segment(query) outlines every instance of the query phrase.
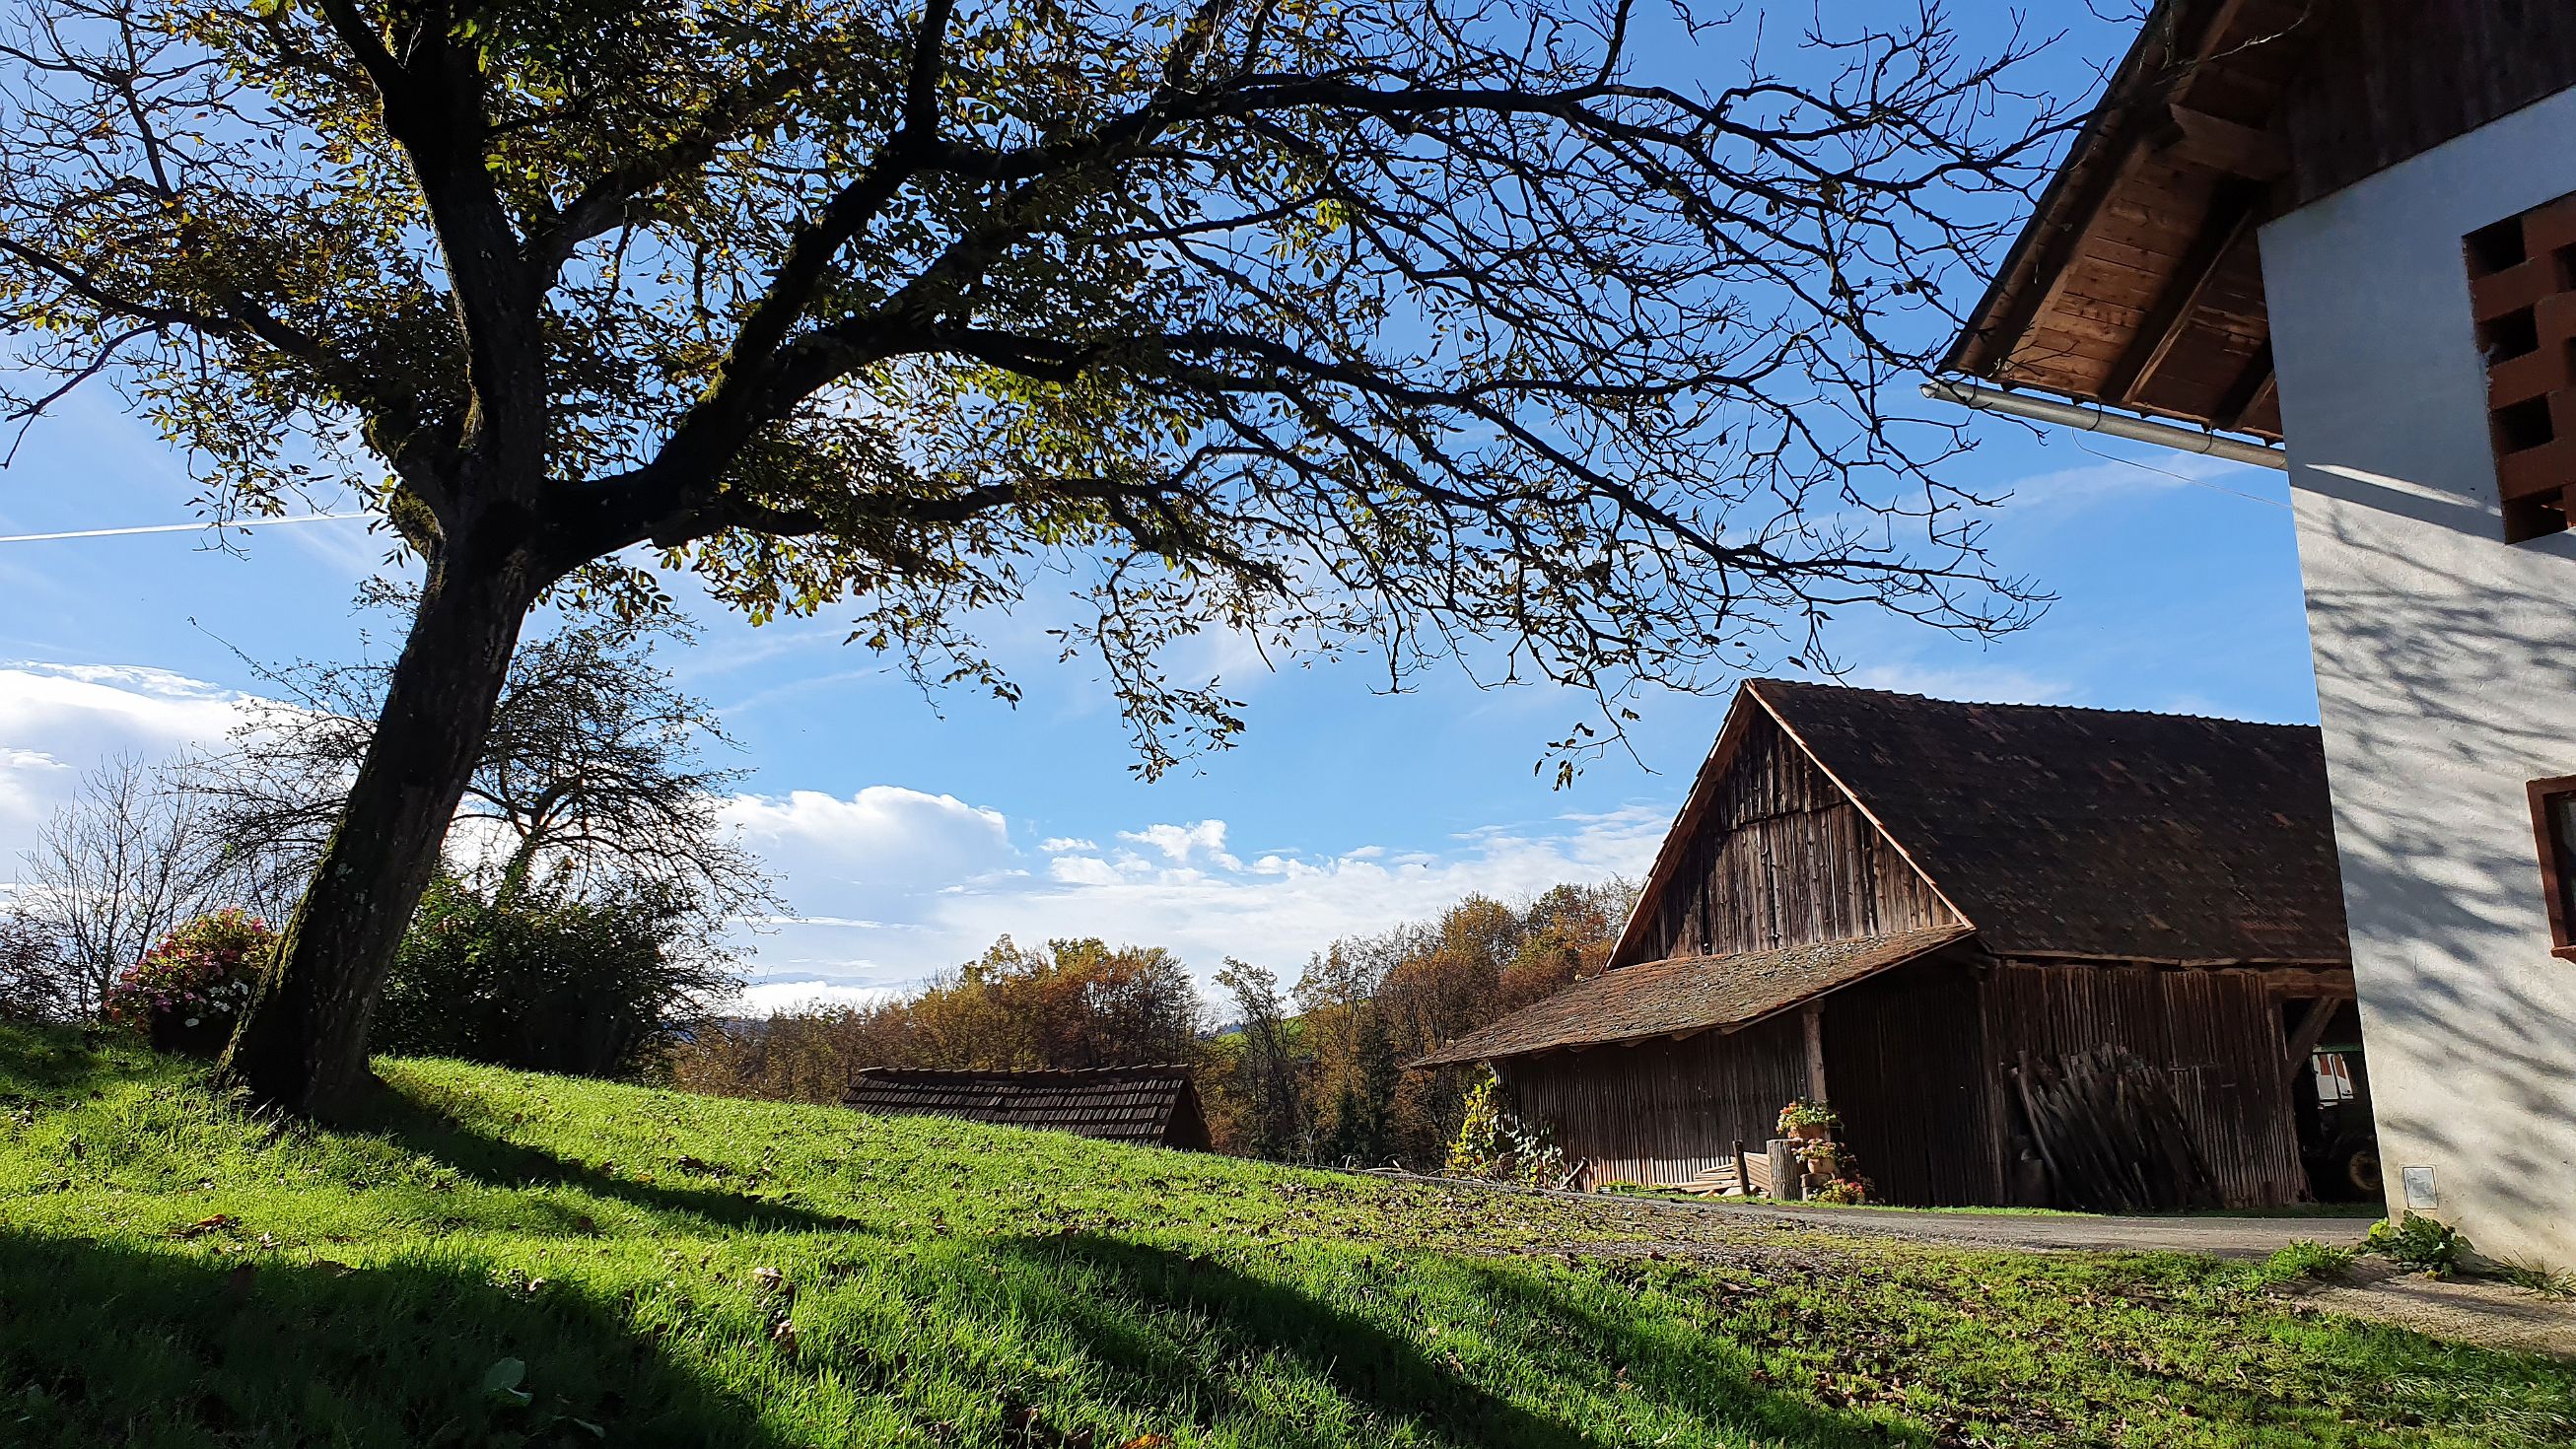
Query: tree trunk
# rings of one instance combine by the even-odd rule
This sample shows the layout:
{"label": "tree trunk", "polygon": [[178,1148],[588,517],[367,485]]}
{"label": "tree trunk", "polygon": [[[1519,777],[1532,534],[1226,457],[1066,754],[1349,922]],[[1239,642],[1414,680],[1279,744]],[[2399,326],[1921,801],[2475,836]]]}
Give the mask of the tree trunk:
{"label": "tree trunk", "polygon": [[525,554],[512,552],[494,561],[448,556],[432,564],[410,634],[392,673],[378,726],[312,881],[286,927],[275,963],[260,985],[223,1059],[223,1073],[263,1103],[325,1121],[350,1115],[371,1085],[365,1047],[371,1016],[405,931],[439,863],[441,850],[490,728],[524,618],[547,580]]}

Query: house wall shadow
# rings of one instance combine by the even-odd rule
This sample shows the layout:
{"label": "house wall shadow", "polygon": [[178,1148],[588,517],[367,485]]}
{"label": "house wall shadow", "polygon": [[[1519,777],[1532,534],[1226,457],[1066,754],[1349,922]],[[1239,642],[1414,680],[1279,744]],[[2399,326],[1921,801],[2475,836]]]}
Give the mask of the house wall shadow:
{"label": "house wall shadow", "polygon": [[[2483,1248],[2576,1264],[2576,1078],[2576,965],[2554,960],[2525,781],[2576,773],[2576,738],[2565,725],[2576,691],[2576,657],[2549,642],[2566,624],[2530,618],[2537,601],[2491,580],[2447,577],[2368,508],[2308,508],[2310,557],[2333,551],[2338,567],[2311,570],[2308,593],[2336,807],[2336,832],[2362,1001],[2364,1039],[2392,1210],[2403,1207],[2399,1167],[2435,1167],[2438,1214],[2461,1225]],[[2543,607],[2563,615],[2563,597]]]}

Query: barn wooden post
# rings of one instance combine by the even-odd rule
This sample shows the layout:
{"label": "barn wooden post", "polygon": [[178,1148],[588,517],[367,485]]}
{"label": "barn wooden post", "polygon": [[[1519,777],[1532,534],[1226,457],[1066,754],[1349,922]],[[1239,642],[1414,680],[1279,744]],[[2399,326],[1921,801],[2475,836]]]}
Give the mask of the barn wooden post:
{"label": "barn wooden post", "polygon": [[1807,1004],[1802,1013],[1803,1019],[1808,1100],[1820,1104],[1828,1101],[1822,1038],[1822,1003]]}

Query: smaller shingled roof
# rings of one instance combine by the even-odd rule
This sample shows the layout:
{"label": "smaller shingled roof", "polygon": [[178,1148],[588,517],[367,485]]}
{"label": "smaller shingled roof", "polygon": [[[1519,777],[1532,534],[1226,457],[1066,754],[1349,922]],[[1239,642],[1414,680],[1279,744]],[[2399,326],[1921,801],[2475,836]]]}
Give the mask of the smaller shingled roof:
{"label": "smaller shingled roof", "polygon": [[1568,1047],[1605,1044],[1745,1025],[1969,937],[1973,928],[1951,925],[1732,955],[1683,957],[1623,967],[1575,984],[1417,1060],[1422,1067],[1465,1063]]}
{"label": "smaller shingled roof", "polygon": [[988,1124],[1064,1132],[1105,1141],[1207,1149],[1208,1127],[1188,1069],[1177,1064],[1068,1070],[987,1071],[869,1068],[856,1072],[842,1105],[870,1113],[940,1115]]}

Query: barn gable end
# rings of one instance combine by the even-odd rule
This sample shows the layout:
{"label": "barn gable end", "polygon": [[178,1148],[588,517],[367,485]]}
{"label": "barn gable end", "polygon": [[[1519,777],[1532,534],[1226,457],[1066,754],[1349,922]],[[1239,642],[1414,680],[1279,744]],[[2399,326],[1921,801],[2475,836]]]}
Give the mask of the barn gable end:
{"label": "barn gable end", "polygon": [[1900,849],[1749,693],[1741,695],[1658,859],[1611,963],[1617,967],[1675,958],[1766,951],[1965,923]]}

